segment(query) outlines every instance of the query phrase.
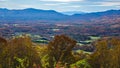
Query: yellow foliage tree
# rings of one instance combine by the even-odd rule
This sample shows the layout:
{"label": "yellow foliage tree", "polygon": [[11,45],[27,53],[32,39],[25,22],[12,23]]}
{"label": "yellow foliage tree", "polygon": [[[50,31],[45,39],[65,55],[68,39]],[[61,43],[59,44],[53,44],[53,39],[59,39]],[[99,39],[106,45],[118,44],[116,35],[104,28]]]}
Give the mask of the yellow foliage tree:
{"label": "yellow foliage tree", "polygon": [[95,43],[96,49],[94,53],[90,56],[89,61],[89,62],[93,68],[120,68],[120,39],[118,38],[107,38],[109,39],[105,39],[99,40],[99,41]]}

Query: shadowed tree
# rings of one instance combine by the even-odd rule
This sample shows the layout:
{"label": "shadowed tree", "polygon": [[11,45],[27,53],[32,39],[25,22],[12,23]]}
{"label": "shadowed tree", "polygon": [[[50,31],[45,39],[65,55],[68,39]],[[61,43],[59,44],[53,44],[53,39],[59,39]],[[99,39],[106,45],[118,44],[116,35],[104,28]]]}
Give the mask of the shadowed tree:
{"label": "shadowed tree", "polygon": [[40,58],[37,52],[33,47],[33,45],[30,38],[28,37],[18,37],[20,38],[15,38],[9,41],[7,46],[5,46],[3,51],[2,52],[0,56],[0,64],[1,68],[33,68],[34,66],[35,64],[36,66],[37,67],[35,68],[40,67],[42,68],[40,60]]}
{"label": "shadowed tree", "polygon": [[4,47],[5,47],[6,44],[7,46],[7,40],[1,37],[0,38],[0,50]]}
{"label": "shadowed tree", "polygon": [[2,66],[3,57],[2,59],[3,55],[2,53],[4,52],[5,47],[7,47],[7,40],[1,37],[0,38],[0,68],[2,67]]}

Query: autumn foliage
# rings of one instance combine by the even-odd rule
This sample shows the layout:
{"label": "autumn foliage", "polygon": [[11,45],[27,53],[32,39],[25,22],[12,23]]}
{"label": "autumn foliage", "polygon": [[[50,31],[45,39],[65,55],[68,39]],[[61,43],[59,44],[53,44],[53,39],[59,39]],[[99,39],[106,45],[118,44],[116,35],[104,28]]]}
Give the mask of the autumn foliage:
{"label": "autumn foliage", "polygon": [[94,53],[92,54],[91,55],[89,61],[89,62],[92,67],[93,68],[120,68],[120,38],[108,38],[106,39],[99,40],[97,43],[96,41],[95,45],[96,49]]}
{"label": "autumn foliage", "polygon": [[[3,48],[2,46],[0,50],[2,50],[0,54],[0,68],[33,68],[34,66],[33,65],[35,64],[39,66],[41,66],[40,59],[38,55],[37,56],[37,51],[32,47],[33,45],[29,37],[22,37],[18,38],[15,38],[10,40],[6,42],[2,41],[0,42],[2,43],[6,43],[4,44],[3,44]],[[1,38],[0,40],[2,40]]]}
{"label": "autumn foliage", "polygon": [[67,36],[63,35],[56,35],[53,40],[48,43],[49,44],[43,45],[37,44],[32,42],[30,38],[27,36],[20,37],[16,38],[14,38],[7,40],[3,38],[0,38],[0,68],[120,68],[120,38],[107,38],[99,40],[93,43],[93,45],[95,48],[93,52],[89,54],[90,53],[85,53],[82,51],[78,53],[78,52],[73,51],[73,49],[76,45],[76,41]]}

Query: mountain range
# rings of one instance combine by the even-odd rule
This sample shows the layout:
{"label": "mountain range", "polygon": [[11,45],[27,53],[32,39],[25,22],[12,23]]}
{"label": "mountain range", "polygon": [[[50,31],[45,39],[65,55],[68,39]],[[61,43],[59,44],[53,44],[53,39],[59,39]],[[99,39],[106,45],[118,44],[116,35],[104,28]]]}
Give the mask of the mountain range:
{"label": "mountain range", "polygon": [[57,12],[53,10],[45,10],[30,8],[18,10],[12,10],[0,8],[0,22],[10,23],[12,22],[16,23],[21,22],[50,22],[54,23],[52,22],[57,23],[61,22],[64,23],[115,23],[113,22],[119,23],[120,21],[120,10],[110,10],[101,12],[87,13],[80,14],[68,15],[62,14],[64,13]]}

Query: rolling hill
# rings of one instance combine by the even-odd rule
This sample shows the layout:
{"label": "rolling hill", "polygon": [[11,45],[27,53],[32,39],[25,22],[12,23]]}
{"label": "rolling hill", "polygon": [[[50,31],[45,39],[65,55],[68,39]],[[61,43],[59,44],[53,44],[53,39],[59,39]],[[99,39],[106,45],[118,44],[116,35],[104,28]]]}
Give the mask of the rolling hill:
{"label": "rolling hill", "polygon": [[99,12],[94,13],[80,14],[75,14],[70,17],[71,20],[77,23],[79,22],[80,24],[80,22],[85,23],[85,22],[88,23],[93,23],[91,24],[96,23],[100,24],[104,23],[102,24],[109,23],[119,23],[120,21],[120,10],[107,10],[109,11]]}
{"label": "rolling hill", "polygon": [[119,23],[120,21],[120,10],[110,10],[102,12],[97,12],[91,13],[81,14],[67,15],[57,12],[53,10],[42,10],[38,9],[30,8],[19,10],[12,10],[0,8],[0,22],[3,23],[15,23],[28,22],[26,23],[31,22],[46,22],[51,23],[49,22],[54,23],[76,23],[81,24],[82,22],[82,24],[86,23],[84,24],[88,23],[86,24],[90,23],[88,24],[95,23],[93,24],[99,23],[97,24],[104,23],[108,23],[112,24],[115,23]]}
{"label": "rolling hill", "polygon": [[32,22],[37,21],[45,21],[43,20],[48,21],[56,21],[63,20],[67,15],[62,14],[57,12],[53,10],[42,10],[30,8],[26,9],[20,10],[12,10],[4,9],[0,9],[0,18],[1,22],[5,21],[10,22],[10,21],[14,22],[23,21],[34,21]]}

